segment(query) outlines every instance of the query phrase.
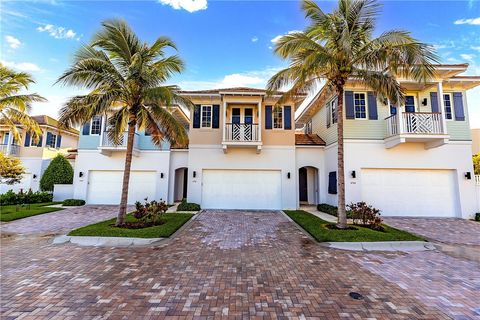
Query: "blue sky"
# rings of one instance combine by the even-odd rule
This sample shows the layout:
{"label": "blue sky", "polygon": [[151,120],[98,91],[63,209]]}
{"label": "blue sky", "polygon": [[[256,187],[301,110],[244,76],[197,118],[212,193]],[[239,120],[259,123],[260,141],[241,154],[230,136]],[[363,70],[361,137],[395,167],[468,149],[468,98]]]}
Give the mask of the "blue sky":
{"label": "blue sky", "polygon": [[[48,98],[50,102],[35,105],[32,112],[36,114],[43,113],[55,116],[62,102],[79,91],[53,84],[57,78],[68,66],[76,49],[83,43],[87,42],[103,20],[115,17],[121,17],[128,21],[142,39],[151,43],[159,35],[169,36],[178,44],[179,52],[187,66],[186,72],[171,81],[186,89],[200,89],[231,86],[244,86],[263,87],[270,76],[287,63],[273,55],[272,48],[275,37],[293,30],[302,30],[306,24],[298,1],[222,1],[200,0],[116,1],[80,1],[38,0],[34,1],[4,1],[0,2],[1,26],[1,48],[0,60],[9,66],[32,73],[37,82],[31,89]],[[378,22],[378,32],[393,29],[406,29],[422,41],[435,45],[443,63],[471,63],[467,74],[480,75],[480,0],[464,1],[383,1],[383,10]],[[472,127],[480,127],[480,87],[469,92],[469,105]],[[332,1],[318,1],[319,5],[328,13],[336,3]]]}

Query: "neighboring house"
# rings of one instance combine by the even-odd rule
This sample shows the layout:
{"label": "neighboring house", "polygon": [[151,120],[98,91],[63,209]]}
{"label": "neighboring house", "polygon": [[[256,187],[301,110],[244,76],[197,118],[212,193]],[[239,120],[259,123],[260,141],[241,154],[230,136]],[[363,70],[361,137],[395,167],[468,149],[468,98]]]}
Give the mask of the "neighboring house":
{"label": "neighboring house", "polygon": [[475,128],[477,129],[471,129],[472,143],[472,154],[474,155],[480,153],[480,128]]}
{"label": "neighboring house", "polygon": [[[230,88],[224,89],[180,92],[196,105],[191,117],[180,109],[174,109],[175,115],[189,128],[189,149],[170,148],[167,142],[158,149],[142,131],[136,134],[128,203],[148,199],[163,199],[171,203],[185,198],[206,208],[241,209],[273,209],[298,208],[301,204],[336,203],[337,138],[335,100],[325,88],[318,93],[319,103],[307,105],[298,115],[296,122],[294,116],[304,96],[282,104],[278,109],[274,107],[281,93],[268,96],[264,90],[251,88]],[[363,200],[381,209],[383,215],[471,217],[476,209],[473,178],[473,170],[471,158],[471,140],[465,91],[480,84],[480,77],[458,76],[468,65],[437,65],[436,80],[425,84],[401,80],[407,96],[405,106],[390,106],[388,101],[380,101],[371,90],[354,81],[348,83],[345,95],[345,139],[346,203]],[[82,127],[75,168],[75,198],[82,198],[93,204],[118,204],[120,200],[126,145],[114,146],[104,134],[106,117],[99,117]],[[295,129],[303,126],[303,133]]]}
{"label": "neighboring house", "polygon": [[15,191],[32,189],[32,191],[38,191],[40,179],[43,173],[48,166],[52,158],[60,153],[67,155],[67,149],[76,148],[78,141],[78,131],[74,129],[59,129],[57,120],[45,115],[32,116],[38,123],[42,131],[39,141],[34,141],[28,132],[22,132],[22,141],[15,141],[12,134],[7,127],[0,124],[0,151],[8,155],[17,157],[22,161],[22,165],[25,167],[26,171],[21,182],[13,185],[0,184],[0,194],[11,189]]}
{"label": "neighboring house", "polygon": [[[376,97],[375,93],[361,83],[353,80],[347,83],[344,99],[345,176],[346,202],[364,201],[382,210],[383,216],[406,216],[471,217],[476,210],[472,160],[472,142],[465,91],[480,84],[480,77],[458,75],[467,70],[468,64],[436,65],[435,80],[425,84],[403,79],[399,80],[406,93],[405,105],[395,106]],[[335,116],[336,98],[325,89],[317,95],[320,103],[308,105],[297,118],[297,122],[305,124],[305,130],[317,134],[326,141],[324,152],[325,166],[321,169],[328,182],[320,186],[322,202],[336,204],[337,128]]]}

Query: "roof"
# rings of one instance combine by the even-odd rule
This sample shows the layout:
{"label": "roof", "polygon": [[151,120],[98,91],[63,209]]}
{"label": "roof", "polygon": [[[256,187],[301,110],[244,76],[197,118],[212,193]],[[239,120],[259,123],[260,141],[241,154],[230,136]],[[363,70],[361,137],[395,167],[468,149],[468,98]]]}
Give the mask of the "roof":
{"label": "roof", "polygon": [[312,134],[296,133],[295,136],[295,145],[308,145],[325,146],[326,144],[324,140],[320,138],[317,134]]}
{"label": "roof", "polygon": [[[180,94],[186,94],[184,95],[193,94],[200,94],[213,95],[217,95],[225,93],[252,93],[261,94],[263,95],[267,93],[267,90],[261,88],[241,87],[234,87],[230,88],[226,88],[214,89],[205,90],[179,91]],[[272,94],[277,95],[281,95],[285,92],[280,91],[276,91]]]}
{"label": "roof", "polygon": [[79,131],[75,129],[71,128],[65,129],[67,128],[62,128],[59,124],[58,120],[46,115],[37,115],[32,117],[40,126],[44,125],[55,127],[61,130],[69,132],[73,134],[78,135]]}

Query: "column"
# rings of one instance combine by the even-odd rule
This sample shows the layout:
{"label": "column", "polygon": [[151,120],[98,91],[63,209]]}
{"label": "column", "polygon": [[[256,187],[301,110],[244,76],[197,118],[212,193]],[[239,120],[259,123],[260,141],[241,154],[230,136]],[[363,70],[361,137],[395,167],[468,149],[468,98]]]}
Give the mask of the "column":
{"label": "column", "polygon": [[13,132],[11,131],[9,131],[8,139],[7,144],[7,148],[6,153],[7,155],[11,155],[12,151],[13,137]]}
{"label": "column", "polygon": [[263,98],[259,103],[258,101],[258,141],[262,141],[262,102]]}

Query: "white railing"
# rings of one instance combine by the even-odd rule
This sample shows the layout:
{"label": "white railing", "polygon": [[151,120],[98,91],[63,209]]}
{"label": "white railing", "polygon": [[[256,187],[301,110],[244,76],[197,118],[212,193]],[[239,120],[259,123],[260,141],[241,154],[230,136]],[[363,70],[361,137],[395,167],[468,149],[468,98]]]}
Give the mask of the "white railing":
{"label": "white railing", "polygon": [[236,123],[234,124],[230,123],[226,123],[225,126],[224,141],[233,142],[256,142],[260,141],[259,138],[259,124],[254,124]]}
{"label": "white railing", "polygon": [[[124,132],[122,136],[120,137],[119,141],[115,142],[114,140],[109,138],[109,132],[105,131],[102,136],[101,147],[114,148],[122,149],[126,149],[127,145],[128,137],[128,132]],[[133,147],[135,150],[138,146],[138,135],[136,132],[134,138],[134,143]]]}
{"label": "white railing", "polygon": [[402,134],[444,134],[442,117],[441,113],[411,112],[404,112],[404,113],[393,115],[385,119],[387,123],[387,135],[392,136]]}
{"label": "white railing", "polygon": [[475,184],[478,186],[480,186],[480,175],[475,175]]}
{"label": "white railing", "polygon": [[15,155],[15,156],[19,155],[20,151],[20,146],[15,144],[11,144],[10,146],[6,144],[0,144],[0,152],[4,153],[6,155]]}

